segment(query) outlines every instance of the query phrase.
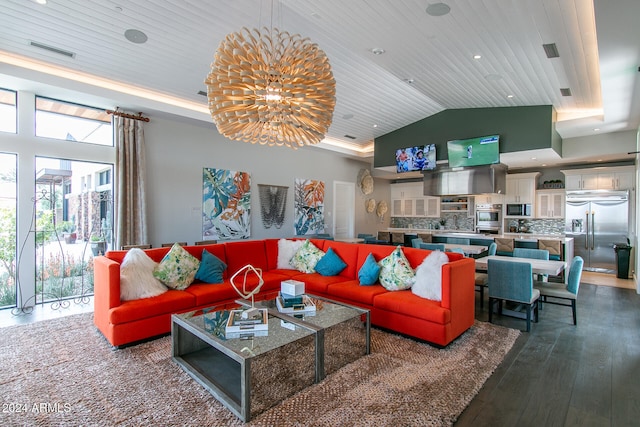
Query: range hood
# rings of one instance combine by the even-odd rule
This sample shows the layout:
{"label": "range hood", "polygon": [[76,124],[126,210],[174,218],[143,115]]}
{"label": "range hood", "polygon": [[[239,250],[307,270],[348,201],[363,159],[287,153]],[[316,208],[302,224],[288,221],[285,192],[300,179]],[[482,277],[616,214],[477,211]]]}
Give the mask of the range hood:
{"label": "range hood", "polygon": [[445,169],[424,173],[424,195],[434,195],[438,196],[457,195],[469,195],[491,193],[504,194],[506,189],[506,175],[507,169],[506,165],[500,164],[495,164],[484,166]]}

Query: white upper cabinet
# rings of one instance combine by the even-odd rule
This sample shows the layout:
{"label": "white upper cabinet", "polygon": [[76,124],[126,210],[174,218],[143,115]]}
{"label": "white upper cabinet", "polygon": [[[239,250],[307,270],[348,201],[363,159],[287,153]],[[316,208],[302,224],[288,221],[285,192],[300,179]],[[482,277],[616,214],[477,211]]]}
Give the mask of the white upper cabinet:
{"label": "white upper cabinet", "polygon": [[538,190],[536,194],[536,218],[564,218],[565,214],[565,190]]}
{"label": "white upper cabinet", "polygon": [[506,185],[505,204],[535,204],[536,176],[537,178],[538,173],[525,173],[523,174],[508,174],[506,177]]}
{"label": "white upper cabinet", "polygon": [[391,184],[391,216],[402,217],[440,217],[440,197],[428,196],[423,195],[424,184],[421,182],[411,182],[405,183]]}
{"label": "white upper cabinet", "polygon": [[634,166],[623,166],[621,167],[610,167],[587,169],[562,170],[565,175],[565,190],[626,190],[634,188]]}

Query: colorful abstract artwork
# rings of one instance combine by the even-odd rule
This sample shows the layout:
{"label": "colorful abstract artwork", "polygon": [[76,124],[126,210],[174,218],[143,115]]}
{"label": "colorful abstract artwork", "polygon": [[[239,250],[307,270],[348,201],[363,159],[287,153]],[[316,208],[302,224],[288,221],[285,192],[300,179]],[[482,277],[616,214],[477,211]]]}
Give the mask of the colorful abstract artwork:
{"label": "colorful abstract artwork", "polygon": [[250,206],[251,198],[249,173],[221,169],[203,168],[203,205],[202,209],[203,223],[202,229],[203,239],[210,240],[223,240],[246,239],[250,237]]}
{"label": "colorful abstract artwork", "polygon": [[262,221],[265,228],[270,228],[274,225],[276,229],[280,229],[284,222],[286,207],[286,203],[288,187],[271,185],[258,184],[258,189],[261,208]]}
{"label": "colorful abstract artwork", "polygon": [[302,235],[322,233],[325,229],[324,214],[324,202],[325,186],[323,181],[296,179],[294,193],[294,217],[295,235]]}

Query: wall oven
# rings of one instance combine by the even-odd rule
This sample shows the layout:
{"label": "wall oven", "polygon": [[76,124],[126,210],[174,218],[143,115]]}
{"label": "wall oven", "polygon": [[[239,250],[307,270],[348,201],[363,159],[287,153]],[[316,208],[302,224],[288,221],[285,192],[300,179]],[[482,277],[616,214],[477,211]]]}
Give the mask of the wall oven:
{"label": "wall oven", "polygon": [[502,226],[502,205],[490,204],[476,204],[476,222],[475,226],[476,232],[483,233],[500,234]]}

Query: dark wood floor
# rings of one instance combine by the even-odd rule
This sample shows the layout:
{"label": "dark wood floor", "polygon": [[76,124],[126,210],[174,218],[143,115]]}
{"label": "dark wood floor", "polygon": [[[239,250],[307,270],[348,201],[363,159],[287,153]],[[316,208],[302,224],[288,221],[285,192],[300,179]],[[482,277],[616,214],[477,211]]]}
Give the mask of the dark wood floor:
{"label": "dark wood floor", "polygon": [[[578,308],[578,326],[572,325],[571,308],[545,304],[540,314],[540,322],[532,324],[531,333],[523,332],[508,355],[456,422],[455,426],[640,426],[640,296],[634,290],[592,285],[582,283],[579,291]],[[494,323],[524,330],[525,320],[494,316]],[[481,312],[477,296],[476,307],[476,319],[488,321],[487,301]]]}

